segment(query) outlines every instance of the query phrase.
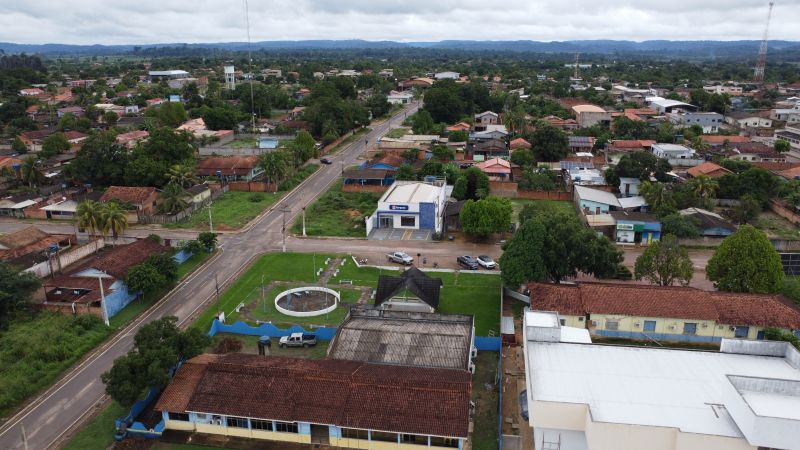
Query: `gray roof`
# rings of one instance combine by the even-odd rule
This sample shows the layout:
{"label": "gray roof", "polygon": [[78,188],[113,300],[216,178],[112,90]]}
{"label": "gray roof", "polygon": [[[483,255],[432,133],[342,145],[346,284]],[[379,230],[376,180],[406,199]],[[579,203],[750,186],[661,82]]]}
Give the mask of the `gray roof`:
{"label": "gray roof", "polygon": [[417,313],[379,310],[368,307],[354,307],[339,329],[328,353],[329,358],[418,367],[425,367],[459,369],[468,369],[472,344],[473,317],[468,315],[457,315],[430,313]]}

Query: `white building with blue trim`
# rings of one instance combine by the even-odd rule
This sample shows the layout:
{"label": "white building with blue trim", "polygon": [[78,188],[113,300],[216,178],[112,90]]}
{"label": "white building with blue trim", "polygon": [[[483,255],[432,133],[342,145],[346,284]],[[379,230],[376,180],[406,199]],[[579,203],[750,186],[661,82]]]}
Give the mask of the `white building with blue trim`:
{"label": "white building with blue trim", "polygon": [[443,181],[422,182],[410,181],[395,181],[378,201],[377,209],[373,215],[367,218],[367,236],[374,228],[390,229],[431,230],[438,233],[442,231],[444,209],[447,198],[447,187]]}

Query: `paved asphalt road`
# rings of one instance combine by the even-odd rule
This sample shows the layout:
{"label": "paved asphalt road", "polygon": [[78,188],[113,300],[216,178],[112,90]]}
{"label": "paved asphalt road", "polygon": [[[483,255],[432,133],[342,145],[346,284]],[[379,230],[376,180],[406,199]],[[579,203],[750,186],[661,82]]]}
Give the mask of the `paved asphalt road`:
{"label": "paved asphalt road", "polygon": [[[133,336],[142,325],[152,320],[169,315],[177,316],[184,327],[212,300],[215,291],[213,279],[217,277],[222,288],[234,279],[247,267],[250,261],[265,252],[279,250],[282,243],[282,228],[284,217],[288,226],[300,212],[302,207],[310,203],[339,177],[344,167],[355,163],[365,149],[365,140],[359,140],[332,157],[333,164],[325,165],[270,210],[257,219],[246,229],[239,233],[224,236],[221,243],[222,251],[178,286],[156,305],[76,366],[60,381],[18,413],[5,422],[0,430],[0,449],[23,449],[22,430],[24,425],[29,449],[45,449],[53,447],[64,432],[74,425],[102,399],[105,389],[98,376],[111,367],[115,358],[123,355],[132,348]],[[355,246],[374,246],[364,242],[291,239],[289,250],[308,251],[344,251]],[[371,143],[404,120],[402,111],[392,119],[376,126],[364,137]],[[182,231],[167,231],[160,234],[166,237],[188,237],[193,234]],[[2,222],[0,231],[10,231],[22,225]],[[128,235],[150,234],[149,229],[133,229]],[[49,225],[43,229],[55,231],[65,226]],[[417,105],[411,105],[405,111],[409,114],[416,110]]]}

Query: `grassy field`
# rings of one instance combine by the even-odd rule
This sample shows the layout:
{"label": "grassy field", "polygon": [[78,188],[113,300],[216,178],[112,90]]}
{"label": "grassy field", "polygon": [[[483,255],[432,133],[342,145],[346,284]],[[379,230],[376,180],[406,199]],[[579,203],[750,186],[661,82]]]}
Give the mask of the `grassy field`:
{"label": "grassy field", "polygon": [[784,239],[795,240],[800,239],[800,229],[788,221],[771,212],[762,212],[753,225],[757,228],[767,233],[768,235]]}
{"label": "grassy field", "polygon": [[[211,208],[213,225],[215,230],[227,230],[241,228],[282,197],[282,193],[260,193],[229,191],[213,202]],[[168,228],[190,228],[207,229],[209,225],[208,208],[201,208],[196,211],[187,219],[177,223],[164,225]]]}
{"label": "grassy field", "polygon": [[496,382],[498,363],[498,354],[494,352],[479,352],[476,363],[476,372],[473,378],[472,400],[475,405],[475,412],[473,417],[474,425],[472,436],[472,449],[496,449],[498,444],[498,407],[499,397]]}
{"label": "grassy field", "polygon": [[[306,359],[323,359],[326,355],[329,346],[329,342],[320,340],[315,346],[307,348],[281,348],[278,344],[277,339],[272,339],[272,345],[270,348],[270,355],[277,356]],[[209,347],[209,351],[213,350],[219,341],[226,338],[233,338],[242,342],[243,346],[241,352],[244,353],[258,354],[258,349],[257,345],[259,338],[258,336],[247,336],[224,333],[220,333],[214,336],[211,347]]]}
{"label": "grassy field", "polygon": [[103,449],[108,447],[114,442],[115,424],[115,419],[126,416],[129,411],[115,402],[111,402],[96,416],[78,431],[66,444],[61,450]]}
{"label": "grassy field", "polygon": [[385,137],[397,139],[402,137],[410,133],[412,131],[408,128],[395,128],[386,133]]}
{"label": "grassy field", "polygon": [[[352,193],[341,192],[341,180],[332,186],[329,190],[306,210],[306,231],[308,236],[365,237],[366,230],[364,218],[374,212],[380,197],[379,193],[364,192]],[[292,226],[292,232],[296,234],[302,233],[302,217]]]}
{"label": "grassy field", "polygon": [[544,212],[563,212],[573,216],[577,216],[577,213],[572,202],[567,201],[547,200],[525,200],[513,199],[512,203],[514,211],[514,218],[518,223],[518,216],[525,205],[533,205],[538,209]]}

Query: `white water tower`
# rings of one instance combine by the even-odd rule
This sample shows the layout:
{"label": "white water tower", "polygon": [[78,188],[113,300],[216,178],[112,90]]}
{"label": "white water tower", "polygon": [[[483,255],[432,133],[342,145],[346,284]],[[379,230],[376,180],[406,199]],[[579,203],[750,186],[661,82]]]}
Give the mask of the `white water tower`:
{"label": "white water tower", "polygon": [[234,66],[230,65],[231,66],[224,66],[224,70],[226,85],[227,89],[231,90],[235,90],[235,71]]}

